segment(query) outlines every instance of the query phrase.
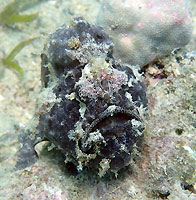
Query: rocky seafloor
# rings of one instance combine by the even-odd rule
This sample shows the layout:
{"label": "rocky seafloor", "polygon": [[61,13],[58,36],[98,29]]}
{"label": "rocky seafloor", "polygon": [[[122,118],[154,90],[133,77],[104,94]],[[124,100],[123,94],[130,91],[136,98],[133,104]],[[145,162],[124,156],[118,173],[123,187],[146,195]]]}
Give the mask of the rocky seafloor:
{"label": "rocky seafloor", "polygon": [[[193,28],[193,37],[190,43],[183,49],[176,51],[161,59],[157,62],[146,67],[145,72],[145,80],[147,87],[147,91],[149,114],[144,120],[146,127],[140,152],[136,152],[129,167],[121,171],[117,177],[108,175],[100,179],[93,171],[85,170],[79,174],[69,166],[65,167],[61,156],[58,151],[50,148],[50,144],[46,143],[41,143],[36,147],[39,155],[38,161],[31,166],[22,170],[16,170],[15,165],[17,161],[17,152],[20,147],[18,140],[18,132],[19,128],[24,127],[31,121],[35,111],[35,101],[41,90],[40,73],[40,65],[41,61],[40,56],[47,34],[53,32],[62,24],[69,24],[73,16],[80,15],[84,17],[91,22],[95,22],[102,1],[72,0],[66,1],[60,0],[55,1],[42,1],[27,12],[33,12],[37,11],[39,15],[38,19],[30,23],[20,24],[16,24],[11,28],[0,24],[0,36],[1,40],[0,55],[1,60],[16,44],[25,39],[40,36],[40,38],[27,46],[16,56],[16,59],[25,71],[25,78],[21,82],[12,70],[8,69],[3,70],[3,65],[0,66],[1,77],[0,82],[0,163],[0,199],[10,200],[12,199],[31,200],[35,199],[46,200],[70,200],[81,199],[85,200],[102,199],[113,199],[117,200],[132,199],[169,199],[173,200],[188,199],[192,200],[196,199],[196,85],[196,27]],[[196,2],[192,0],[191,4],[193,21],[195,22],[196,18]],[[3,1],[0,8],[3,8],[9,1]]]}

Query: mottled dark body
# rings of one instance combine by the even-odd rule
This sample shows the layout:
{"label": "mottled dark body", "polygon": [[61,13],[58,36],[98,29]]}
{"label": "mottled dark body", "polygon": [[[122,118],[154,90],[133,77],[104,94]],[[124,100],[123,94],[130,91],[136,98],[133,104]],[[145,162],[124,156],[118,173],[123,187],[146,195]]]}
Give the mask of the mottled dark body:
{"label": "mottled dark body", "polygon": [[[109,37],[102,28],[91,25],[81,18],[75,18],[73,24],[68,28],[62,28],[50,36],[49,42],[45,51],[42,55],[42,82],[45,88],[52,85],[55,78],[55,85],[53,88],[53,92],[60,101],[54,104],[50,111],[44,112],[40,115],[39,124],[37,128],[37,135],[43,140],[48,140],[55,144],[68,159],[68,161],[73,163],[80,170],[84,167],[89,167],[102,168],[104,172],[110,170],[114,172],[129,164],[131,153],[133,146],[141,137],[144,128],[139,113],[138,108],[145,108],[147,104],[145,85],[140,81],[134,81],[136,78],[131,68],[127,66],[122,66],[116,63],[112,57],[112,51],[113,43]],[[104,78],[100,76],[103,72],[98,70],[93,60],[100,56],[109,67],[102,70],[110,70],[108,74],[104,72]],[[94,84],[93,92],[101,88],[102,93],[96,93],[93,97],[87,89],[87,94],[82,93],[86,88],[85,81],[89,81],[90,84]],[[89,63],[95,68],[83,81],[83,76],[85,75],[84,68],[90,66]],[[78,46],[69,47],[70,38],[77,38]],[[122,84],[119,84],[114,77],[122,77]],[[108,168],[105,170],[102,165],[103,161],[107,161]],[[86,106],[83,114],[81,114],[81,104]],[[133,124],[134,120],[139,123],[136,129]],[[128,80],[133,80],[132,85],[128,85]],[[66,97],[74,93],[74,98]],[[132,100],[127,97],[127,94],[131,94]],[[54,74],[54,78],[51,77],[51,70]],[[115,85],[118,89],[112,89]],[[35,139],[34,143],[38,142]]]}
{"label": "mottled dark body", "polygon": [[[42,82],[46,88],[49,81],[49,76],[48,78],[49,73],[50,73],[48,69],[44,67],[47,63],[51,63],[55,70],[56,76],[58,77],[64,73],[66,69],[66,71],[72,70],[77,66],[85,66],[83,65],[87,63],[84,63],[76,59],[72,59],[68,52],[70,50],[72,50],[78,47],[73,47],[73,49],[69,46],[68,41],[69,39],[74,38],[79,38],[80,43],[86,43],[87,37],[87,35],[92,36],[90,37],[94,38],[94,42],[102,53],[107,53],[107,56],[110,57],[112,53],[112,49],[113,45],[111,39],[104,31],[103,28],[92,25],[91,25],[81,18],[76,18],[78,19],[73,20],[73,24],[67,29],[63,26],[54,33],[50,35],[49,43],[49,47],[47,51],[47,55],[43,53],[41,56],[42,60],[42,69],[41,67],[42,75]],[[102,47],[101,43],[103,43],[109,46],[108,47],[107,51]],[[80,77],[78,76],[77,75],[76,79]],[[76,75],[78,72],[77,70]]]}

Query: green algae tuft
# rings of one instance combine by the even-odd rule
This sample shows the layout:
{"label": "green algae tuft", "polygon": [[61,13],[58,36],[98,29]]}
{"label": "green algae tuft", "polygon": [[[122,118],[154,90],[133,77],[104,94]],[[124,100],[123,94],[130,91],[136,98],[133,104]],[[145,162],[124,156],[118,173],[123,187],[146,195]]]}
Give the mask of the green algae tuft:
{"label": "green algae tuft", "polygon": [[32,1],[26,0],[14,0],[14,1],[8,4],[0,14],[0,23],[7,25],[11,24],[16,23],[30,22],[34,20],[38,17],[38,13],[28,14],[20,14],[20,12],[21,12],[28,8],[32,3]]}
{"label": "green algae tuft", "polygon": [[34,40],[38,38],[39,37],[35,37],[27,40],[25,40],[21,42],[17,45],[14,48],[8,55],[6,58],[2,59],[2,62],[4,66],[9,68],[15,71],[19,75],[20,79],[23,79],[24,77],[24,72],[22,68],[21,68],[19,64],[18,64],[14,61],[13,60],[16,55],[23,49],[23,47],[30,43]]}

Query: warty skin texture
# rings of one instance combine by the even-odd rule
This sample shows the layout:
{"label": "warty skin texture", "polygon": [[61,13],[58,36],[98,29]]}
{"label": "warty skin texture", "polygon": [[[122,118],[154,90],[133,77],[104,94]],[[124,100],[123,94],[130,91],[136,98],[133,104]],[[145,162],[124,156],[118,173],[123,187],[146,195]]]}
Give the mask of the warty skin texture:
{"label": "warty skin texture", "polygon": [[[70,27],[62,27],[50,36],[42,54],[42,79],[43,91],[48,90],[48,96],[54,96],[53,102],[47,103],[47,99],[40,108],[38,112],[39,119],[38,124],[34,131],[35,135],[34,139],[31,144],[32,149],[39,141],[48,140],[62,152],[65,156],[65,163],[73,163],[79,172],[85,167],[97,169],[99,176],[103,176],[106,172],[110,171],[116,173],[122,168],[128,165],[131,158],[131,152],[133,148],[141,139],[144,128],[140,114],[147,108],[146,89],[144,84],[133,71],[130,66],[119,65],[112,57],[113,42],[102,28],[90,24],[82,18],[75,18]],[[19,158],[26,154],[22,153]]]}

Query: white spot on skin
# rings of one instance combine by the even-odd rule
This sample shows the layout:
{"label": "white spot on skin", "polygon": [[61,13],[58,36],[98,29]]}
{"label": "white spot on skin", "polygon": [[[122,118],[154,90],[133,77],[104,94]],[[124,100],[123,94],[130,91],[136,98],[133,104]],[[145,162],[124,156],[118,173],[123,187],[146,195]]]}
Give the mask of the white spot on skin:
{"label": "white spot on skin", "polygon": [[132,97],[132,95],[130,93],[126,92],[125,95],[128,100],[133,104],[134,103]]}
{"label": "white spot on skin", "polygon": [[102,168],[99,168],[99,175],[101,178],[104,174],[105,176],[105,174],[108,170],[110,168],[110,164],[111,160],[107,159],[102,159],[100,163],[100,167]]}
{"label": "white spot on skin", "polygon": [[69,100],[71,100],[75,99],[75,92],[73,92],[70,94],[65,95],[65,98]]}
{"label": "white spot on skin", "polygon": [[79,111],[82,119],[84,119],[85,112],[86,110],[86,105],[84,103],[80,102],[80,107]]}
{"label": "white spot on skin", "polygon": [[112,116],[114,111],[116,110],[116,106],[114,105],[112,105],[108,107],[107,110],[110,114],[111,112],[111,116]]}

